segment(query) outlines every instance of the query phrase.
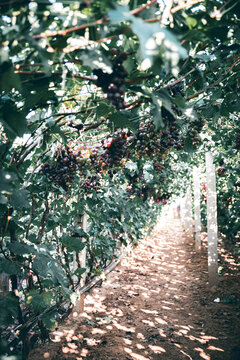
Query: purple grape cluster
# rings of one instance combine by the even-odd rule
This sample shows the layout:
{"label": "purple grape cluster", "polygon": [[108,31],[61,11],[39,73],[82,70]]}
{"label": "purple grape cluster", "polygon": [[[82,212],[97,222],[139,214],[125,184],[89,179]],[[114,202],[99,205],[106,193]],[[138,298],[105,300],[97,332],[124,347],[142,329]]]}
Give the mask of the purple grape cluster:
{"label": "purple grape cluster", "polygon": [[125,84],[125,79],[128,75],[128,73],[125,69],[123,65],[123,61],[127,60],[128,55],[124,52],[120,52],[116,49],[112,48],[111,51],[111,55],[113,56],[112,61],[112,70],[113,70],[111,74],[104,73],[101,69],[94,70],[94,74],[98,77],[96,82],[97,86],[101,87],[104,92],[106,96],[118,110],[125,108],[124,96],[125,90],[124,82]]}
{"label": "purple grape cluster", "polygon": [[97,175],[91,175],[93,176],[88,176],[87,179],[84,179],[81,186],[86,194],[87,193],[94,191],[92,190],[96,190],[95,191],[99,190],[101,184],[100,183],[100,177]]}
{"label": "purple grape cluster", "polygon": [[64,148],[60,147],[56,152],[54,158],[54,162],[50,165],[48,161],[44,163],[41,168],[42,173],[48,177],[48,179],[56,185],[62,187],[66,192],[70,188],[73,183],[75,176],[77,168],[77,159],[75,155],[71,153],[69,148]]}
{"label": "purple grape cluster", "polygon": [[125,157],[128,149],[129,141],[128,141],[131,134],[131,131],[120,130],[114,134],[114,138],[110,136],[103,140],[102,139],[102,144],[104,151],[101,155],[100,158],[100,162],[111,168],[114,165],[118,165],[122,159],[124,157]]}

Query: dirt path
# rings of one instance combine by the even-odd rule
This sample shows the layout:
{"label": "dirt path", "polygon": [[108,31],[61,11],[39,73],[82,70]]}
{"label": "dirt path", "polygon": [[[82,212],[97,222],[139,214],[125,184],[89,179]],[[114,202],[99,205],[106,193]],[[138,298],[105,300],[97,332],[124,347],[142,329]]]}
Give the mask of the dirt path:
{"label": "dirt path", "polygon": [[[76,319],[71,318],[53,334],[53,342],[39,347],[30,354],[29,359],[34,360],[44,359],[53,360],[69,359],[74,360],[153,360],[157,359],[170,360],[190,359],[195,360],[240,360],[240,313],[239,302],[235,299],[240,299],[239,284],[237,280],[237,265],[233,267],[233,271],[221,277],[219,289],[214,292],[209,291],[207,285],[207,261],[204,253],[200,256],[195,254],[193,245],[184,234],[179,220],[164,219],[156,228],[150,238],[142,242],[136,249],[133,256],[123,260],[121,265],[110,275],[101,288],[95,288],[85,299],[85,313]],[[214,301],[218,296],[222,300],[218,303]],[[223,304],[225,298],[233,300]]]}

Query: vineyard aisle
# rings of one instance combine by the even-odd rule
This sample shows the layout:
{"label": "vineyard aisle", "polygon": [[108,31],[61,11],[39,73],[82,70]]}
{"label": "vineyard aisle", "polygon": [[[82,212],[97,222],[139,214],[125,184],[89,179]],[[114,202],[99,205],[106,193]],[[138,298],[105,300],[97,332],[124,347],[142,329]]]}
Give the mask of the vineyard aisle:
{"label": "vineyard aisle", "polygon": [[[209,292],[207,285],[207,268],[206,249],[201,256],[195,254],[193,242],[185,235],[178,219],[163,218],[151,235],[136,248],[133,256],[123,260],[120,266],[108,276],[101,287],[95,288],[85,299],[85,313],[75,319],[72,315],[65,324],[60,326],[52,335],[53,342],[42,345],[30,353],[29,360],[36,360],[43,359],[54,360],[70,359],[75,360],[151,360],[155,359],[172,360],[190,359],[195,360],[235,360],[240,359],[240,318],[239,301],[226,301],[226,299],[239,299],[239,284],[237,280],[237,262],[228,268],[225,276],[220,277],[220,289]],[[220,302],[213,301],[220,297]]]}

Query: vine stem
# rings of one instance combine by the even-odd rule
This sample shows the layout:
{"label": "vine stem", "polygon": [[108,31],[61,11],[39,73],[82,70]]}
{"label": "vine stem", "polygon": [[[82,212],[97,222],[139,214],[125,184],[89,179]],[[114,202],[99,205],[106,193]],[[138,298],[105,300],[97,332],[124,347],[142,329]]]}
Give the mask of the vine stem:
{"label": "vine stem", "polygon": [[231,66],[226,72],[227,73],[231,71],[233,67],[239,64],[240,62],[240,58],[238,58]]}
{"label": "vine stem", "polygon": [[[60,31],[49,31],[45,33],[39,34],[34,36],[33,38],[36,39],[46,38],[58,36],[65,36],[71,33],[85,29],[90,27],[91,26],[100,25],[104,23],[105,22],[109,22],[109,19],[106,17],[104,17],[96,21],[91,24],[85,24]],[[157,3],[157,0],[151,0],[151,1],[143,5],[139,8],[135,9],[129,12],[133,15],[136,15],[140,13],[148,7],[154,4],[155,3]]]}
{"label": "vine stem", "polygon": [[43,236],[45,227],[47,222],[47,220],[49,216],[49,210],[50,212],[49,205],[47,195],[46,193],[45,206],[45,208],[41,221],[40,229],[39,230],[37,237],[38,242],[40,242]]}
{"label": "vine stem", "polygon": [[[48,75],[44,72],[40,71],[30,71],[18,70],[13,71],[17,74],[28,75]],[[79,75],[74,74],[70,73],[67,73],[67,75],[68,77],[77,78],[81,79],[95,82],[97,79],[90,77]],[[49,74],[52,75],[57,76],[61,76],[64,74],[61,72],[53,72]]]}
{"label": "vine stem", "polygon": [[176,12],[180,11],[181,10],[192,6],[201,2],[206,1],[204,0],[193,0],[191,1],[190,1],[181,5],[175,6],[177,7],[172,8],[170,12],[173,14]]}
{"label": "vine stem", "polygon": [[2,2],[0,3],[0,7],[2,6],[11,5],[16,3],[20,4],[24,3],[22,4],[26,3],[27,5],[28,1],[26,0],[10,0],[12,1]]}
{"label": "vine stem", "polygon": [[137,9],[131,11],[132,16],[133,15],[136,15],[143,11],[144,10],[148,7],[152,5],[158,1],[156,0],[150,0],[152,1],[148,2],[144,5]]}
{"label": "vine stem", "polygon": [[221,14],[222,10],[233,0],[229,0],[227,1],[223,4],[221,8],[215,10],[213,15],[210,15],[211,18],[214,18],[222,15]]}
{"label": "vine stem", "polygon": [[[207,87],[206,90],[208,90],[212,88],[216,85],[221,81],[223,80],[224,76],[221,76],[221,77]],[[192,99],[205,92],[203,91],[205,90],[202,90],[198,92],[197,93],[186,98],[185,101],[191,100]],[[240,61],[240,58],[238,58],[229,68],[226,72],[227,73],[231,71],[235,65],[238,65]]]}

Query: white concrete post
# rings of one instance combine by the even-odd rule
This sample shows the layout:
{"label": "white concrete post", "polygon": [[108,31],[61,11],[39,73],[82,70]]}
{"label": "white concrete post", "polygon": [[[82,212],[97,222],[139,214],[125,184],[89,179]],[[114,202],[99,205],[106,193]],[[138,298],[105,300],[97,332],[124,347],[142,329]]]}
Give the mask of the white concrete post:
{"label": "white concrete post", "polygon": [[194,166],[193,172],[194,192],[194,210],[195,230],[195,248],[196,252],[200,252],[201,250],[201,222],[200,203],[200,173],[199,168],[195,167]]}
{"label": "white concrete post", "polygon": [[186,220],[187,230],[192,237],[193,235],[192,216],[192,199],[191,190],[191,186],[189,186],[187,190],[186,197]]}
{"label": "white concrete post", "polygon": [[217,285],[218,281],[218,260],[217,239],[217,234],[218,230],[217,223],[217,210],[216,187],[216,177],[215,166],[213,162],[213,156],[211,152],[206,152],[206,167],[207,189],[207,221],[208,243],[208,262],[209,284],[210,287]]}
{"label": "white concrete post", "polygon": [[183,198],[181,198],[180,201],[180,213],[181,221],[185,230],[186,230],[186,201],[185,197]]}
{"label": "white concrete post", "polygon": [[[80,257],[80,264],[81,268],[86,268],[86,258],[87,250],[86,245],[81,252]],[[88,217],[86,213],[84,212],[82,219],[82,227],[85,233],[86,231],[87,233],[87,221]],[[82,294],[80,297],[79,308],[79,312],[82,313],[84,312],[84,304],[85,294]],[[80,283],[81,287],[82,287],[85,285],[86,281],[86,271],[82,276]]]}
{"label": "white concrete post", "polygon": [[[85,268],[86,266],[86,256],[87,252],[86,245],[81,252],[80,257],[80,264],[82,268]],[[86,231],[87,233],[87,214],[84,212],[82,219],[82,227],[85,233]],[[81,282],[81,286],[84,286],[86,281],[86,272],[82,275]]]}

